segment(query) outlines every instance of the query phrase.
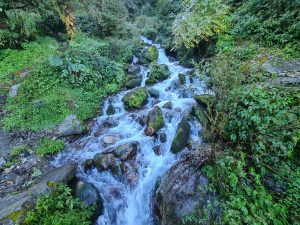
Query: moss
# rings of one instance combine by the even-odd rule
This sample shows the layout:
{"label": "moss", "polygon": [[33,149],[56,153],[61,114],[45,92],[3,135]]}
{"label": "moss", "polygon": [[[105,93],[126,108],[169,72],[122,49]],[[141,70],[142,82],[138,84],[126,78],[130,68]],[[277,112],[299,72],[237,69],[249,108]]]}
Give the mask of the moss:
{"label": "moss", "polygon": [[159,52],[156,46],[150,46],[147,50],[147,59],[149,62],[153,62],[157,60],[158,58]]}
{"label": "moss", "polygon": [[14,211],[14,212],[10,214],[6,217],[1,220],[0,221],[1,222],[9,221],[10,220],[15,223],[16,222],[21,218],[26,215],[26,210],[22,209],[20,210]]}
{"label": "moss", "polygon": [[124,96],[122,100],[124,104],[126,110],[130,110],[139,109],[147,103],[148,99],[148,94],[145,88],[136,88],[136,89],[128,93]]}
{"label": "moss", "polygon": [[155,133],[162,128],[163,128],[165,123],[164,122],[163,114],[160,108],[158,107],[156,107],[152,110],[151,110],[148,116],[147,121],[148,127],[150,127],[152,128],[154,133]]}
{"label": "moss", "polygon": [[150,66],[150,70],[149,77],[146,82],[146,84],[150,84],[149,85],[157,83],[158,81],[162,81],[167,79],[170,75],[170,73],[168,69],[167,65],[155,63],[152,63]]}
{"label": "moss", "polygon": [[172,143],[171,150],[173,153],[177,153],[181,151],[185,147],[187,146],[190,134],[190,124],[186,121],[188,120],[184,119],[179,123],[175,137]]}

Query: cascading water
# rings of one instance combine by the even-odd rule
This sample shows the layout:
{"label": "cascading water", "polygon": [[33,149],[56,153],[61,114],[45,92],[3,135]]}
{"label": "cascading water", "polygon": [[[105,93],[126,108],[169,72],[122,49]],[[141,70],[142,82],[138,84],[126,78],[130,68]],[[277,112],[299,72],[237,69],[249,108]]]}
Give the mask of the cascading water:
{"label": "cascading water", "polygon": [[[200,94],[204,92],[205,88],[204,83],[195,78],[190,82],[189,76],[186,76],[186,85],[180,85],[178,75],[179,73],[188,74],[191,70],[180,66],[177,61],[171,61],[167,56],[164,49],[157,45],[159,52],[158,64],[167,64],[171,75],[168,79],[150,87],[157,90],[161,96],[157,99],[149,98],[148,104],[141,110],[132,112],[125,111],[122,100],[123,96],[129,91],[124,91],[114,96],[109,97],[105,102],[103,106],[103,115],[97,118],[89,135],[80,139],[68,146],[67,150],[59,154],[52,164],[58,165],[67,164],[71,162],[78,162],[80,166],[77,172],[77,177],[83,180],[94,184],[100,192],[104,202],[104,214],[98,218],[97,225],[153,225],[153,220],[151,203],[152,193],[157,179],[161,176],[173,165],[176,160],[176,156],[171,153],[170,148],[178,125],[182,118],[190,113],[192,107],[195,103],[193,97],[195,93]],[[105,151],[108,147],[103,143],[103,139],[108,136],[118,137],[118,141],[108,148],[113,148],[134,141],[138,142],[140,147],[133,165],[132,163],[130,170],[135,171],[130,182],[124,180],[117,177],[110,171],[98,172],[96,168],[85,173],[82,165],[85,160],[93,158],[95,154]],[[141,116],[146,116],[151,109],[157,105],[162,109],[165,122],[165,127],[158,132],[165,133],[167,138],[167,142],[161,143],[160,138],[149,137],[144,134],[145,127],[140,124],[137,118]],[[199,144],[199,138],[198,134],[201,127],[198,122],[194,121],[191,124],[191,142],[195,145]],[[145,86],[145,82],[148,74],[148,68],[144,66],[140,66],[143,80],[141,86]],[[106,111],[110,104],[114,107],[115,111],[114,115],[107,115]],[[161,154],[157,155],[153,150],[153,146],[160,145]],[[168,102],[172,102],[173,106],[171,110],[161,107]],[[153,45],[152,41],[142,37],[142,40],[149,45]],[[137,58],[134,57],[133,64],[137,64]],[[106,127],[107,122],[114,125]]]}

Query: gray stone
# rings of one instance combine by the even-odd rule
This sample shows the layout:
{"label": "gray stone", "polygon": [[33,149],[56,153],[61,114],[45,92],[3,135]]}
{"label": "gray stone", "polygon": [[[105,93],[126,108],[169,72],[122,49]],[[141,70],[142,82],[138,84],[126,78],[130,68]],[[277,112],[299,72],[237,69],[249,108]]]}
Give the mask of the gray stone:
{"label": "gray stone", "polygon": [[66,117],[62,124],[60,124],[56,132],[56,134],[60,137],[62,137],[74,135],[78,135],[82,134],[86,132],[86,128],[82,123],[77,117],[76,115],[70,115]]}
{"label": "gray stone", "polygon": [[121,159],[121,161],[131,160],[136,156],[139,145],[139,143],[135,141],[122,145],[118,146],[114,151],[115,158],[116,157]]}
{"label": "gray stone", "polygon": [[110,169],[114,165],[115,161],[114,155],[112,154],[107,154],[99,153],[95,155],[93,159],[94,163],[94,164],[96,167],[100,172]]}
{"label": "gray stone", "polygon": [[16,97],[18,95],[18,91],[21,85],[19,84],[15,84],[17,85],[13,85],[10,90],[9,93],[9,97]]}
{"label": "gray stone", "polygon": [[137,87],[141,85],[142,81],[142,79],[140,78],[133,78],[135,79],[131,79],[125,84],[126,88],[130,88],[129,89]]}
{"label": "gray stone", "polygon": [[127,71],[128,73],[133,75],[141,72],[141,70],[140,66],[136,65],[131,65],[128,69]]}
{"label": "gray stone", "polygon": [[92,220],[94,220],[103,214],[103,201],[97,189],[94,185],[90,183],[86,183],[81,181],[79,181],[75,184],[74,195],[77,199],[78,198],[84,203],[89,206],[96,206],[92,218]]}
{"label": "gray stone", "polygon": [[111,136],[106,136],[103,138],[103,142],[107,145],[111,145],[117,143],[115,142],[119,141],[119,138],[115,136],[109,135]]}
{"label": "gray stone", "polygon": [[149,88],[148,91],[149,95],[154,98],[157,98],[158,99],[160,95],[158,90],[157,90],[153,88]]}
{"label": "gray stone", "polygon": [[203,213],[208,212],[207,222],[203,224],[211,224],[208,222],[217,222],[220,215],[218,206],[211,203],[218,200],[217,196],[211,193],[205,188],[208,184],[208,180],[202,173],[200,169],[207,162],[209,157],[204,155],[201,155],[197,152],[192,152],[183,159],[179,160],[174,166],[172,166],[162,178],[155,192],[154,203],[153,205],[156,219],[161,221],[161,224],[166,225],[176,225],[186,216],[193,212],[195,209],[202,214]]}

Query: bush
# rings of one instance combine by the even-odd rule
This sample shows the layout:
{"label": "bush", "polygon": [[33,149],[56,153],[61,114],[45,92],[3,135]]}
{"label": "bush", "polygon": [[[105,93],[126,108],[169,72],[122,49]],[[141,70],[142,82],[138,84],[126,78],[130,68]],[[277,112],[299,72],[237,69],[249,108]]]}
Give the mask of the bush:
{"label": "bush", "polygon": [[37,149],[36,150],[36,154],[40,156],[51,155],[52,155],[59,152],[60,151],[64,148],[64,142],[60,140],[56,140],[44,138],[44,139],[41,140]]}
{"label": "bush", "polygon": [[66,186],[61,184],[57,185],[51,183],[51,194],[42,195],[37,201],[34,209],[28,213],[26,218],[22,225],[29,225],[33,224],[46,225],[87,225],[92,224],[90,220],[93,213],[93,207],[89,207],[82,203],[78,199],[74,199],[71,194],[71,189]]}

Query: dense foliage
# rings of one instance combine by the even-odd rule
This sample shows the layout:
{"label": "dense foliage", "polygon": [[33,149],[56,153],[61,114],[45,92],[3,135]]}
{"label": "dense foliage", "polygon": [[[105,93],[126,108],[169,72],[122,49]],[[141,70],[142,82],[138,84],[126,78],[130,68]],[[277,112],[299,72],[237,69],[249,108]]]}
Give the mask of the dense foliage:
{"label": "dense foliage", "polygon": [[38,199],[34,210],[30,211],[27,215],[25,221],[21,224],[26,225],[36,224],[45,225],[87,225],[91,224],[90,219],[92,215],[92,211],[93,207],[89,207],[82,203],[78,199],[74,199],[71,193],[71,189],[64,185],[50,184],[51,193],[42,196]]}

